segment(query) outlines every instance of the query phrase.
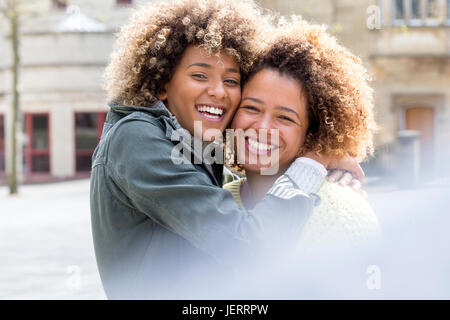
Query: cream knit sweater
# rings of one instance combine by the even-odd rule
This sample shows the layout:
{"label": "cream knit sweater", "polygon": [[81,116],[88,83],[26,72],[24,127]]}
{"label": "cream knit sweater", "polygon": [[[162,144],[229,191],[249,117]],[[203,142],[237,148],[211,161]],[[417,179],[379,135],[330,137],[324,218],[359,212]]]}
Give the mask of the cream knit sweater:
{"label": "cream knit sweater", "polygon": [[[354,191],[349,187],[343,187],[335,183],[325,181],[319,190],[318,194],[321,200],[319,205],[315,207],[312,214],[307,221],[299,236],[299,249],[306,251],[331,248],[339,248],[356,247],[363,243],[372,239],[379,234],[379,226],[378,221],[369,203],[358,193]],[[240,195],[240,187],[245,178],[225,184],[223,187],[231,192],[239,206],[243,207]]]}

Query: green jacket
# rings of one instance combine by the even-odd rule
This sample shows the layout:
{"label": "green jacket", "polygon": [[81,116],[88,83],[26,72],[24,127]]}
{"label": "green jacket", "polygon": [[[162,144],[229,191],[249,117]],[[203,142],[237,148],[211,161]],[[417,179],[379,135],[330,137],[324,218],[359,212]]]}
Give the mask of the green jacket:
{"label": "green jacket", "polygon": [[224,276],[242,261],[255,259],[263,250],[289,242],[298,235],[313,207],[313,198],[302,191],[291,180],[297,173],[280,177],[264,199],[247,215],[237,205],[229,191],[222,189],[222,165],[194,164],[190,161],[175,165],[171,159],[173,148],[183,140],[173,132],[181,128],[177,121],[160,101],[153,106],[146,108],[110,104],[111,109],[107,116],[101,140],[94,153],[91,178],[91,220],[96,259],[104,288],[108,298],[173,298],[176,291],[182,296],[183,289],[203,282],[209,291],[213,279]]}

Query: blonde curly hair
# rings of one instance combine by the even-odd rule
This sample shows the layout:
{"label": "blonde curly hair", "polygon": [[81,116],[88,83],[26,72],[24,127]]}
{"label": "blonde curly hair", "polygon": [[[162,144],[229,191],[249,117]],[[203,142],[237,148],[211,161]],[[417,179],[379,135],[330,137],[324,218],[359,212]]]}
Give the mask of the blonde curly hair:
{"label": "blonde curly hair", "polygon": [[307,23],[300,18],[294,16],[290,22],[283,21],[271,34],[271,38],[267,40],[267,45],[251,73],[250,78],[259,71],[266,68],[274,69],[299,81],[306,92],[308,104],[307,110],[309,121],[309,126],[304,144],[299,153],[299,156],[309,151],[339,159],[351,155],[361,161],[373,152],[373,135],[377,127],[374,119],[373,108],[373,91],[369,84],[370,78],[360,59],[338,43],[334,37],[327,33],[325,27]]}
{"label": "blonde curly hair", "polygon": [[114,52],[104,74],[105,87],[108,100],[124,105],[143,106],[150,106],[158,100],[158,96],[163,92],[164,86],[170,79],[186,48],[191,45],[198,45],[211,54],[216,54],[222,51],[235,58],[241,68],[242,80],[245,78],[255,60],[258,49],[258,33],[262,31],[267,23],[268,16],[263,14],[252,0],[176,0],[149,4],[139,8],[133,13],[127,25],[123,27],[118,35]]}

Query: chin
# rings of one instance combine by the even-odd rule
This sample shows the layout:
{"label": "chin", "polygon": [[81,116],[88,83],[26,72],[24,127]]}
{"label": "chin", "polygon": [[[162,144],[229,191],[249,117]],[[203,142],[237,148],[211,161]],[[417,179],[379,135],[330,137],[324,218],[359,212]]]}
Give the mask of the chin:
{"label": "chin", "polygon": [[217,123],[213,123],[206,121],[202,121],[202,131],[203,139],[206,141],[211,141],[215,139],[214,137],[221,136],[221,138],[226,127],[226,123],[225,122]]}
{"label": "chin", "polygon": [[250,164],[247,164],[243,165],[243,167],[246,172],[251,172],[260,173],[261,170],[270,167],[270,165],[251,164]]}
{"label": "chin", "polygon": [[197,119],[199,118],[195,119],[194,118],[193,134],[194,136],[199,137],[201,136],[203,141],[211,141],[215,140],[216,137],[221,136],[226,126],[225,122],[215,122],[209,121],[202,119]]}
{"label": "chin", "polygon": [[204,136],[202,137],[202,141],[207,142],[212,142],[216,140],[216,137]]}

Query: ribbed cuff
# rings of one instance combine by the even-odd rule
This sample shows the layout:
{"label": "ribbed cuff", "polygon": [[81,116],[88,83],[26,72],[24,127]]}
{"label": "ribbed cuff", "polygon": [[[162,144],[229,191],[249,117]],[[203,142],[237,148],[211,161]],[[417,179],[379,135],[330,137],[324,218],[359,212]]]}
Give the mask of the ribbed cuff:
{"label": "ribbed cuff", "polygon": [[291,165],[288,169],[285,174],[295,183],[302,192],[309,194],[313,193],[317,193],[321,186],[327,174],[326,169],[321,165],[319,163],[315,164],[311,164],[309,160],[315,161],[309,158],[308,161],[304,161],[305,159],[301,158],[297,158]]}

